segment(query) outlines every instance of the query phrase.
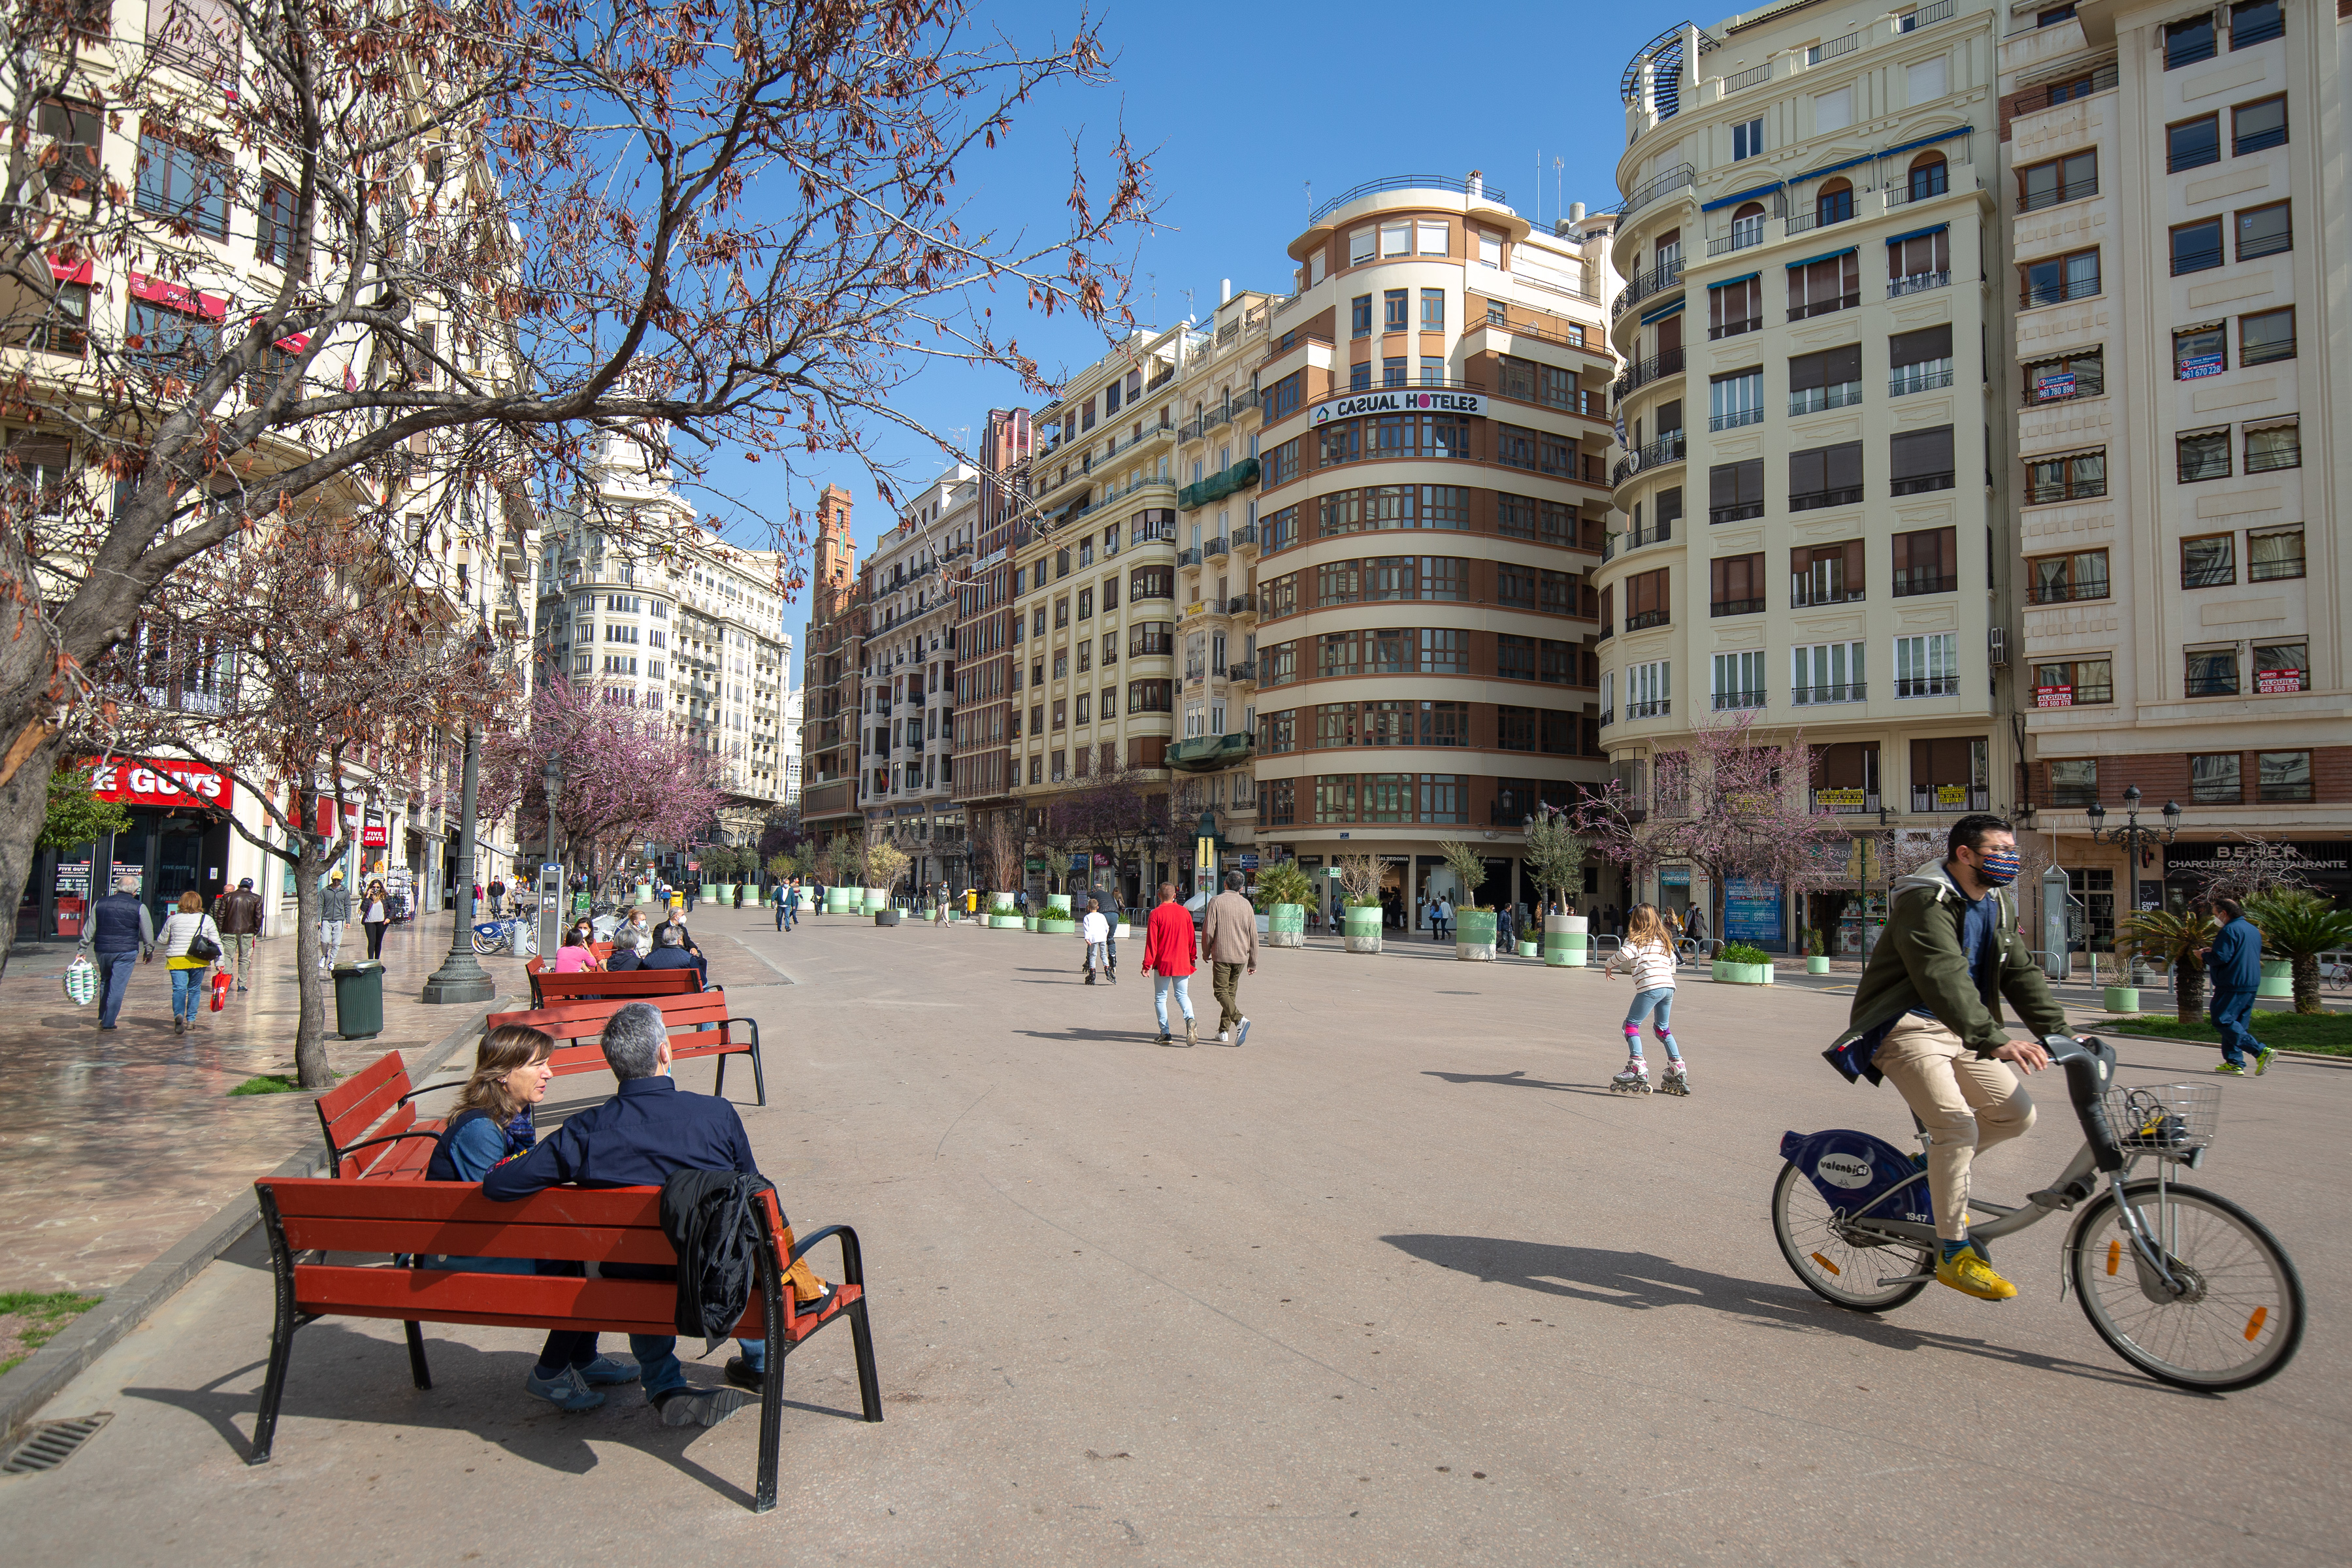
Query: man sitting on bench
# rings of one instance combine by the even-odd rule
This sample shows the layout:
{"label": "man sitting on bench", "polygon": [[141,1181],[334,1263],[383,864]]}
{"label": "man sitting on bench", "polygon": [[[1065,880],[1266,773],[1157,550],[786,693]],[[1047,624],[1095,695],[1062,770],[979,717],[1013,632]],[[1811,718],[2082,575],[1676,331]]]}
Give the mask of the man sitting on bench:
{"label": "man sitting on bench", "polygon": [[[625,1005],[606,1022],[599,1043],[620,1087],[614,1099],[571,1118],[526,1154],[492,1168],[482,1183],[484,1195],[509,1202],[563,1183],[591,1187],[662,1184],[672,1172],[684,1169],[758,1173],[739,1114],[728,1100],[678,1090],[673,1082],[667,1027],[658,1009],[642,1002]],[[733,1388],[690,1389],[675,1352],[675,1336],[630,1336],[647,1397],[667,1426],[714,1426],[749,1403],[764,1373],[764,1342],[741,1340],[742,1356],[730,1360],[725,1373]],[[800,1258],[786,1274],[800,1312],[824,1312],[835,1292]],[[672,1280],[674,1266],[614,1262],[599,1265],[603,1278]],[[793,1244],[789,1226],[779,1239],[788,1252]]]}
{"label": "man sitting on bench", "polygon": [[703,961],[684,945],[684,929],[681,925],[667,922],[655,928],[653,952],[643,956],[639,967],[647,970],[686,969],[697,972],[698,981],[703,976]]}

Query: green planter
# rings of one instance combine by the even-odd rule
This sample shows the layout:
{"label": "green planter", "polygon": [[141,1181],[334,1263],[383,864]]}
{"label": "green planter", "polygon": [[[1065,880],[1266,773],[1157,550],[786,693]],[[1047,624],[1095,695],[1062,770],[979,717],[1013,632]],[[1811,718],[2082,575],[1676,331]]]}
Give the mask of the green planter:
{"label": "green planter", "polygon": [[1517,954],[1521,957],[1537,957],[1540,950],[1538,942],[1524,939],[1517,942]]}
{"label": "green planter", "polygon": [[1049,914],[1040,920],[1037,929],[1040,933],[1062,936],[1075,935],[1078,928],[1076,922],[1067,918],[1066,913],[1061,919]]}
{"label": "green planter", "polygon": [[1028,931],[1034,933],[1039,929],[1040,917],[1034,915],[1025,915],[1022,917],[1024,929]]}
{"label": "green planter", "polygon": [[1585,967],[1588,963],[1588,919],[1582,915],[1549,914],[1545,917],[1542,941],[1544,963],[1550,967]]}
{"label": "green planter", "polygon": [[700,884],[698,897],[701,901],[714,901],[718,895],[717,884],[704,883]]}
{"label": "green planter", "polygon": [[864,911],[870,914],[878,913],[889,907],[887,891],[884,889],[865,889]]}
{"label": "green planter", "polygon": [[1306,908],[1301,904],[1277,903],[1271,906],[1267,913],[1267,927],[1265,939],[1265,945],[1272,947],[1301,947],[1304,942]]}
{"label": "green planter", "polygon": [[1376,954],[1381,951],[1382,911],[1378,906],[1349,907],[1342,916],[1343,950],[1349,952]]}
{"label": "green planter", "polygon": [[1825,974],[1830,973],[1830,959],[1825,955],[1808,955],[1806,963],[1808,974]]}
{"label": "green planter", "polygon": [[845,913],[851,910],[849,896],[851,890],[838,886],[825,888],[824,900],[824,912],[831,914]]}
{"label": "green planter", "polygon": [[1712,978],[1718,983],[1739,984],[1769,984],[1773,983],[1773,967],[1770,963],[1759,964],[1733,963],[1717,961],[1712,964]]}
{"label": "green planter", "polygon": [[1047,907],[1049,910],[1056,910],[1067,913],[1073,910],[1072,895],[1066,893],[1047,894]]}
{"label": "green planter", "polygon": [[2293,996],[2292,963],[2288,960],[2265,959],[2261,960],[2261,974],[2256,996],[2284,998]]}
{"label": "green planter", "polygon": [[2104,988],[2103,1005],[2106,1010],[2122,1014],[2137,1014],[2140,1010],[2139,989],[2134,986],[2121,985],[2110,985]]}
{"label": "green planter", "polygon": [[649,884],[636,884],[634,890],[634,901],[640,904],[650,901],[652,895],[652,889]]}
{"label": "green planter", "polygon": [[1495,962],[1496,920],[1494,911],[1458,909],[1454,922],[1457,962]]}

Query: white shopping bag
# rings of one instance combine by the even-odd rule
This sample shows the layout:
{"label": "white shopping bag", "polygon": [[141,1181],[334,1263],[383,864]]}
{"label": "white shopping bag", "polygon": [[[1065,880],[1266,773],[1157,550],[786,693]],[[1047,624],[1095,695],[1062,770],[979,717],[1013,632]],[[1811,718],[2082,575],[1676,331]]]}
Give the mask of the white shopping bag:
{"label": "white shopping bag", "polygon": [[77,954],[63,974],[63,990],[68,1000],[77,1006],[89,1005],[96,999],[100,989],[100,978],[98,967],[87,954]]}

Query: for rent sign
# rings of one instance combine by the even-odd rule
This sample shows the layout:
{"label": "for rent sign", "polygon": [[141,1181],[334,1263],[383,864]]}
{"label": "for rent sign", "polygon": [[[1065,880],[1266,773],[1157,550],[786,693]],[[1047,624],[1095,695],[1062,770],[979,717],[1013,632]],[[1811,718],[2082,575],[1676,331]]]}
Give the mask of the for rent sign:
{"label": "for rent sign", "polygon": [[233,805],[233,783],[207,765],[189,762],[117,759],[90,759],[92,795],[128,805],[166,807],[199,806],[228,810]]}

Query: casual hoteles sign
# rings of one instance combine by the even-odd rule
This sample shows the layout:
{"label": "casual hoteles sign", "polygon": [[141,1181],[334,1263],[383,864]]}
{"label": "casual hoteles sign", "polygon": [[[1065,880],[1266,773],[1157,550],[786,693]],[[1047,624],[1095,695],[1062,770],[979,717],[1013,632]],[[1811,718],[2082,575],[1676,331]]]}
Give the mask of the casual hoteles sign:
{"label": "casual hoteles sign", "polygon": [[1315,405],[1310,411],[1310,423],[1318,426],[1334,420],[1388,414],[1422,414],[1443,413],[1482,417],[1486,413],[1484,395],[1435,389],[1396,387],[1357,393]]}

